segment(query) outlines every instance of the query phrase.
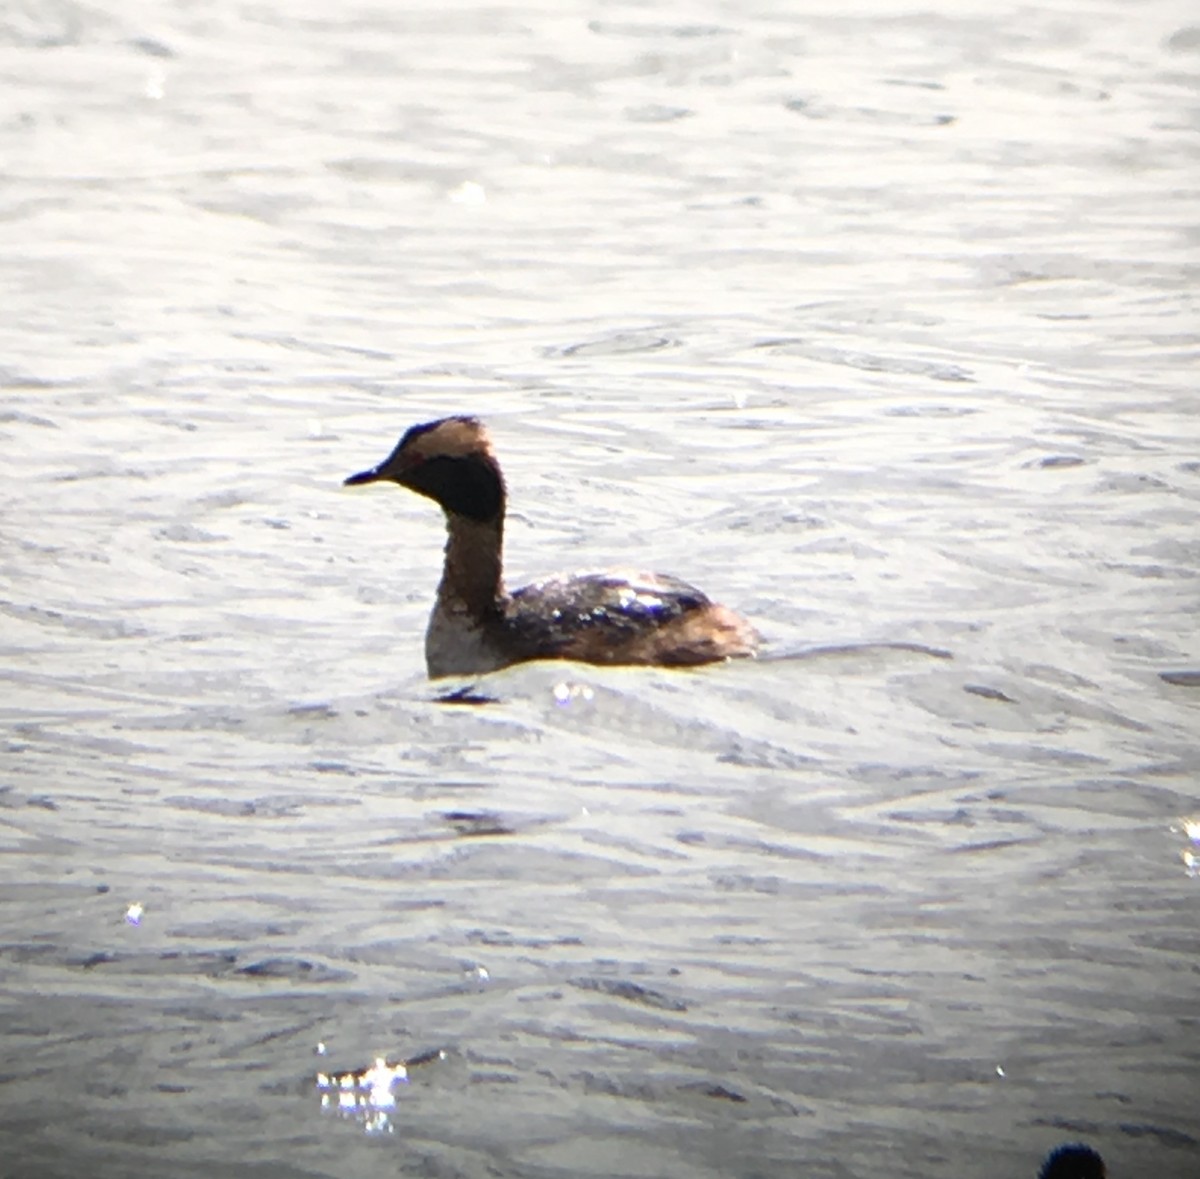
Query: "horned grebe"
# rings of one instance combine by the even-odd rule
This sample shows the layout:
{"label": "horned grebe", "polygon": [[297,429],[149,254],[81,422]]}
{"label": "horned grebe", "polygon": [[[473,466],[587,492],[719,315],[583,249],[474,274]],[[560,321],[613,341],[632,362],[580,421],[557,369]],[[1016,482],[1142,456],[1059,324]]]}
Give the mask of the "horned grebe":
{"label": "horned grebe", "polygon": [[506,493],[503,477],[482,422],[470,416],[457,416],[411,427],[382,464],[345,479],[346,486],[389,480],[435,500],[445,512],[448,536],[443,573],[426,636],[426,660],[429,677],[481,673],[534,659],[571,659],[595,664],[684,666],[755,655],[759,637],[747,621],[682,580],[664,575],[605,573],[553,577],[507,593],[502,583],[502,543]]}

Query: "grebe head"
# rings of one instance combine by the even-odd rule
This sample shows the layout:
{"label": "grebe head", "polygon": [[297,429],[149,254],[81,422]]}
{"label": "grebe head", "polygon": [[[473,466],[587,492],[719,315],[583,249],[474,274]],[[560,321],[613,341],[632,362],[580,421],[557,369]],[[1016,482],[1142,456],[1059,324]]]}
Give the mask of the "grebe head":
{"label": "grebe head", "polygon": [[503,516],[505,493],[503,479],[484,426],[474,417],[458,416],[414,426],[406,432],[390,455],[375,467],[349,477],[343,482],[351,486],[380,481],[392,481],[435,500],[448,515],[459,515],[478,522],[498,521]]}

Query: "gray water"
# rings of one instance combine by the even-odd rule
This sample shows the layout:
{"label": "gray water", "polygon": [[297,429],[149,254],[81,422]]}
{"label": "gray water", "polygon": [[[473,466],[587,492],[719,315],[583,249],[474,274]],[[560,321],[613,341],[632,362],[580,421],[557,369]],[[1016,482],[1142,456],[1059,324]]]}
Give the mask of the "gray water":
{"label": "gray water", "polygon": [[[0,7],[0,294],[3,757],[0,785],[0,1176],[79,1176],[932,1177],[1030,1177],[1052,1144],[1088,1140],[1120,1179],[1200,1175],[1200,421],[1196,409],[1200,19],[1186,2],[926,3],[727,3],[89,4],[42,0]],[[443,704],[423,673],[422,636],[440,563],[441,523],[432,506],[394,488],[342,490],[342,477],[380,459],[407,425],[455,411],[487,418],[510,484],[509,580],[612,563],[677,573],[752,617],[771,644],[767,659],[686,673],[534,664],[471,683],[478,706]],[[411,1066],[390,1088],[355,1083],[376,1058]]]}

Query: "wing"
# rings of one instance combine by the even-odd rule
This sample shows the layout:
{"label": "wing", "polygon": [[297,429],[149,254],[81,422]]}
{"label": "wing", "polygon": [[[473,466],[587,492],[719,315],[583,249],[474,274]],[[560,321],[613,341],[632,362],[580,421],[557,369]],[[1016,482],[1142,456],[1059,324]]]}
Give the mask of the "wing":
{"label": "wing", "polygon": [[630,663],[630,646],[648,641],[655,633],[713,605],[704,593],[684,580],[659,574],[594,573],[554,577],[512,591],[504,607],[505,622],[522,641],[541,650],[596,663]]}

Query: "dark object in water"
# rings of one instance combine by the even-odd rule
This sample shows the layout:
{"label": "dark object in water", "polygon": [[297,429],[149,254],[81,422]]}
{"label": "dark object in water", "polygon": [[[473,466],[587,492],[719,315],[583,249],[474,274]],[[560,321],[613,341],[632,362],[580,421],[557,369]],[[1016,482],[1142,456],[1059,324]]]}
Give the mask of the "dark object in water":
{"label": "dark object in water", "polygon": [[1062,1145],[1052,1150],[1045,1160],[1039,1173],[1039,1179],[1106,1179],[1107,1171],[1103,1159],[1096,1151],[1084,1144],[1075,1143]]}

